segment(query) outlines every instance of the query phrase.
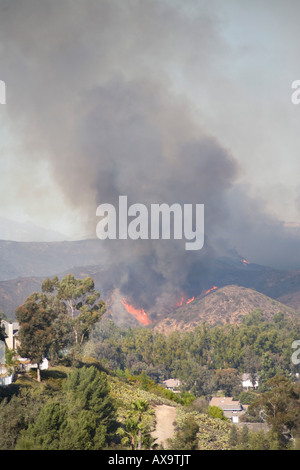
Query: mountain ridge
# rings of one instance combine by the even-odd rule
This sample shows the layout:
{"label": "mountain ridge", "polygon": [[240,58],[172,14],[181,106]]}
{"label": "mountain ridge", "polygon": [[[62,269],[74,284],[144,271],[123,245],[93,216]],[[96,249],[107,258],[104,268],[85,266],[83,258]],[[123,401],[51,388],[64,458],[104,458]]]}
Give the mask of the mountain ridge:
{"label": "mountain ridge", "polygon": [[262,311],[265,318],[269,321],[276,313],[282,313],[291,318],[299,317],[299,314],[292,308],[280,302],[250,288],[234,285],[228,285],[204,294],[194,300],[194,301],[184,305],[173,311],[171,315],[167,315],[157,320],[153,327],[157,331],[167,334],[173,331],[189,331],[193,329],[201,323],[206,323],[211,325],[240,324],[244,316],[258,309]]}
{"label": "mountain ridge", "polygon": [[[109,256],[97,238],[86,240],[50,242],[17,242],[0,240],[0,307],[8,317],[14,317],[14,311],[32,292],[39,291],[42,281],[46,278],[56,275],[61,278],[70,272],[79,278],[90,276],[94,279],[96,289],[100,292],[103,299],[109,304],[113,292],[120,287],[117,280],[122,272],[126,273],[127,265],[127,260],[120,259],[115,265],[110,261]],[[268,305],[272,300],[281,302],[281,304],[300,312],[300,271],[278,269],[249,262],[241,257],[237,255],[216,258],[212,257],[203,272],[199,270],[191,274],[187,281],[187,289],[185,293],[188,298],[202,299],[204,295],[212,286],[216,286],[218,294],[215,298],[220,300],[220,289],[226,286],[235,286],[252,290],[269,297]],[[161,312],[154,313],[151,320],[158,322],[164,318]],[[192,310],[186,309],[187,321],[196,303],[192,302],[189,306]],[[180,311],[170,309],[168,317],[179,315]],[[242,290],[233,294],[243,297]],[[120,314],[130,315],[120,310]],[[129,292],[121,292],[126,296]],[[115,311],[115,319],[119,313]],[[254,307],[258,302],[253,302]],[[226,319],[226,308],[224,314]]]}

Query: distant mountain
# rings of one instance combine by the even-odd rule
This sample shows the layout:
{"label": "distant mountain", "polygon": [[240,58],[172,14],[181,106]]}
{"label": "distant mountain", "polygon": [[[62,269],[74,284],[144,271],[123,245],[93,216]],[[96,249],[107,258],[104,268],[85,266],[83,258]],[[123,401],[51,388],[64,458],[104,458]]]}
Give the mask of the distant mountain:
{"label": "distant mountain", "polygon": [[19,305],[23,304],[25,300],[31,293],[40,291],[42,279],[31,277],[33,278],[22,278],[6,281],[0,282],[0,309],[6,314],[7,318],[13,320],[15,319],[14,312]]}
{"label": "distant mountain", "polygon": [[40,242],[49,241],[62,241],[68,239],[65,235],[53,230],[47,230],[29,221],[23,222],[17,222],[0,216],[0,240],[19,241],[27,242],[32,241]]}
{"label": "distant mountain", "polygon": [[154,329],[166,333],[176,330],[185,331],[191,330],[201,323],[205,322],[212,325],[222,324],[236,324],[240,323],[243,317],[256,309],[261,309],[264,313],[265,318],[269,319],[275,314],[281,312],[290,317],[295,317],[299,315],[291,308],[271,298],[252,289],[234,285],[230,285],[217,289],[215,289],[206,294],[205,293],[191,302],[177,309],[170,314],[157,319],[157,321],[154,325]]}
{"label": "distant mountain", "polygon": [[[0,240],[0,309],[4,310],[8,316],[13,316],[16,307],[22,303],[30,293],[39,290],[42,282],[45,278],[57,275],[61,278],[70,272],[79,278],[90,276],[94,279],[96,288],[108,304],[113,306],[112,311],[114,319],[125,318],[126,324],[128,316],[124,316],[124,308],[118,309],[119,302],[112,302],[111,299],[115,291],[120,288],[118,284],[121,278],[125,278],[130,270],[130,257],[126,250],[123,260],[115,257],[114,266],[100,240],[96,239],[75,241],[39,242],[21,242]],[[237,255],[217,258],[211,257],[202,269],[196,266],[195,270],[187,276],[185,294],[187,298],[195,297],[196,301],[192,302],[187,309],[172,311],[174,309],[165,310],[170,318],[181,312],[188,322],[195,306],[203,297],[206,292],[214,286],[218,288],[213,293],[218,295],[211,297],[221,301],[223,312],[218,320],[215,306],[210,305],[210,310],[214,320],[222,322],[229,314],[229,322],[233,317],[237,320],[237,313],[225,309],[226,305],[232,305],[234,301],[222,301],[221,288],[232,285],[246,290],[240,290],[238,295],[240,310],[247,300],[241,301],[243,292],[250,303],[244,307],[246,312],[259,306],[258,293],[286,305],[300,312],[300,271],[282,270],[250,263]],[[150,312],[152,320],[158,322],[167,319],[159,312]],[[128,284],[128,288],[132,287],[136,288],[138,280],[133,277]],[[256,293],[256,302],[252,296],[251,303],[248,289]],[[202,309],[208,316],[209,310],[202,305]],[[262,302],[265,307],[270,306],[271,299],[268,303]],[[150,284],[143,288],[152,289]],[[131,292],[122,293],[130,296]]]}
{"label": "distant mountain", "polygon": [[79,266],[98,265],[102,266],[106,261],[106,256],[98,239],[90,240],[70,241],[48,242],[19,242],[0,240],[0,281],[24,277],[38,277],[42,276],[46,277],[75,268]]}
{"label": "distant mountain", "polygon": [[292,308],[300,313],[300,290],[295,292],[284,294],[286,295],[281,295],[277,300],[288,306]]}
{"label": "distant mountain", "polygon": [[[300,290],[300,270],[284,270],[248,262],[247,260],[235,256],[233,257],[223,257],[214,259],[211,264],[210,268],[205,276],[207,282],[203,287],[207,290],[213,286],[221,287],[233,284],[242,286],[252,288],[272,298],[276,299],[283,295],[294,293]],[[192,282],[197,283],[196,277]]]}
{"label": "distant mountain", "polygon": [[20,242],[0,240],[0,307],[9,317],[13,318],[15,309],[22,304],[28,295],[35,291],[39,291],[42,281],[47,277],[51,277],[55,275],[63,276],[69,273],[73,273],[77,277],[84,277],[91,275],[96,279],[101,286],[105,284],[104,280],[103,269],[107,273],[106,262],[106,256],[104,250],[101,248],[99,240],[94,240],[47,242]]}
{"label": "distant mountain", "polygon": [[[47,276],[33,277],[21,277],[4,281],[0,281],[0,309],[10,318],[14,319],[14,313],[16,308],[23,303],[28,296],[34,292],[40,292],[42,283]],[[101,268],[100,266],[97,266],[96,272],[94,267],[77,267],[60,273],[53,273],[48,277],[51,277],[56,274],[61,278],[71,272],[77,278],[84,278],[88,276],[93,277],[97,289],[100,288],[101,298],[108,298],[107,294],[111,288],[111,284],[107,275],[107,271],[105,267]]]}

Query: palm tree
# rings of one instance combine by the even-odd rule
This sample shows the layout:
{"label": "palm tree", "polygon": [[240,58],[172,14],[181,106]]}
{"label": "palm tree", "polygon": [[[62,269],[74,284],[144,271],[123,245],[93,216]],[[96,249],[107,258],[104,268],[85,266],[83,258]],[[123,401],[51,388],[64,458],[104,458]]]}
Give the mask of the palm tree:
{"label": "palm tree", "polygon": [[149,405],[146,401],[142,400],[138,400],[138,401],[132,403],[132,409],[137,416],[138,430],[138,450],[142,450],[142,419],[143,413],[144,413],[148,410],[149,406]]}
{"label": "palm tree", "polygon": [[138,422],[137,420],[132,418],[128,418],[125,422],[125,428],[120,428],[117,430],[117,434],[121,436],[122,440],[121,439],[122,444],[126,445],[130,443],[132,450],[136,450],[136,441],[138,434]]}

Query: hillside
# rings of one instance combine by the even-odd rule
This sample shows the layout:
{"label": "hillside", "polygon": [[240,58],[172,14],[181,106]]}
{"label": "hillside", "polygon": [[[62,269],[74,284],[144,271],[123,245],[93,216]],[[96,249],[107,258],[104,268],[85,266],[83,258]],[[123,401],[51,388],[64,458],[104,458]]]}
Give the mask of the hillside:
{"label": "hillside", "polygon": [[66,236],[56,231],[43,228],[37,225],[30,221],[20,222],[15,221],[8,219],[4,217],[0,217],[0,240],[21,241],[36,241],[40,242],[49,241],[62,241],[67,239]]}
{"label": "hillside", "polygon": [[75,267],[63,272],[51,272],[51,274],[42,276],[23,277],[19,277],[15,279],[0,281],[0,307],[6,314],[10,318],[14,318],[15,309],[25,301],[25,300],[31,293],[40,291],[42,283],[46,277],[50,277],[57,275],[61,278],[71,272],[77,278],[82,278],[90,276],[94,279],[96,288],[100,290],[102,298],[111,287],[111,283],[107,274],[107,270],[105,266],[89,267],[82,266],[84,267]]}
{"label": "hillside", "polygon": [[21,242],[0,240],[0,281],[25,277],[45,277],[54,275],[68,270],[75,269],[79,266],[86,266],[95,265],[102,266],[106,261],[104,252],[99,241],[100,240],[92,240],[47,242]]}
{"label": "hillside", "polygon": [[[150,391],[146,391],[115,379],[110,379],[112,394],[119,408],[118,413],[120,422],[129,409],[133,401],[140,400],[144,400],[150,404],[149,412],[151,417],[152,437],[157,438],[156,443],[165,449],[169,449],[167,438],[172,438],[176,429],[180,428],[184,420],[194,418],[199,426],[197,438],[199,449],[206,450],[221,450],[230,449],[229,444],[230,424],[222,420],[208,416],[207,414],[198,412],[176,403],[175,402],[159,396],[154,392]],[[173,417],[171,421],[169,414]],[[167,408],[168,413],[164,414]]]}
{"label": "hillside", "polygon": [[288,293],[279,297],[278,298],[277,300],[286,305],[299,312],[300,312],[300,289],[299,291]]}
{"label": "hillside", "polygon": [[[229,449],[230,424],[217,418],[212,418],[206,413],[198,412],[169,399],[156,389],[145,390],[138,384],[124,378],[120,379],[106,371],[106,376],[110,390],[110,394],[116,411],[116,417],[119,427],[123,426],[127,419],[132,413],[132,404],[139,401],[145,401],[149,406],[147,410],[142,417],[143,429],[148,428],[157,445],[166,449],[170,448],[165,438],[173,438],[177,429],[181,427],[184,420],[192,417],[196,420],[199,427],[197,438],[199,449],[216,450]],[[27,389],[26,395],[28,399],[23,405],[21,412],[26,413],[26,407],[34,408],[33,414],[29,414],[29,419],[36,419],[44,403],[50,403],[53,398],[58,397],[61,402],[63,398],[63,384],[69,375],[74,371],[74,367],[67,367],[58,365],[42,372],[42,382],[38,383],[34,377],[34,372],[26,374],[23,373],[17,376],[14,385],[9,386],[5,389],[0,388],[0,398],[14,396],[17,386],[20,392],[15,398],[15,404],[22,400],[22,390]],[[19,433],[26,428],[25,419],[19,429],[14,429],[14,423],[12,419],[0,433],[0,450],[13,450],[14,441],[19,437]],[[83,358],[80,367],[95,367],[100,371],[104,370],[99,362],[91,358]],[[130,443],[126,444],[118,444],[120,449],[130,450]],[[10,439],[5,436],[8,427],[14,437]],[[44,397],[42,402],[36,399],[36,395]],[[2,412],[5,407],[1,406],[0,417]],[[31,399],[35,400],[35,408],[32,403]],[[8,441],[13,447],[7,447]],[[51,393],[47,395],[47,390],[51,390]]]}
{"label": "hillside", "polygon": [[[13,318],[15,309],[24,302],[27,296],[38,289],[45,278],[57,275],[61,278],[70,272],[77,278],[90,276],[94,279],[96,288],[101,294],[107,305],[111,305],[114,292],[123,287],[122,295],[130,297],[134,301],[135,294],[146,288],[145,297],[149,297],[149,292],[155,291],[155,284],[140,282],[137,266],[124,255],[122,259],[111,260],[99,241],[95,239],[91,240],[52,242],[17,242],[0,240],[0,308],[5,312],[7,316]],[[222,287],[233,285],[252,289],[289,306],[293,309],[300,311],[300,271],[277,269],[248,262],[237,255],[217,258],[211,256],[206,259],[206,264],[186,274],[186,279],[183,287],[187,298],[195,297],[196,301],[192,303],[186,312],[184,307],[173,314],[177,316],[182,313],[182,317],[198,316],[194,309],[198,302],[205,297],[203,293],[213,286],[218,286],[218,293]],[[126,324],[129,317],[123,309],[118,308],[115,302],[115,310],[112,315],[115,321],[125,318]],[[227,311],[226,305],[223,301],[221,318],[216,321],[223,321],[227,314],[231,317],[232,313]],[[202,304],[201,308],[207,317],[210,311],[216,317],[214,305],[207,308]],[[160,316],[161,312],[153,310],[157,320],[161,320]],[[171,309],[167,310],[169,316],[173,316]],[[145,261],[142,259],[138,261],[142,266]]]}
{"label": "hillside", "polygon": [[166,333],[175,330],[180,330],[187,331],[192,329],[201,322],[205,322],[212,325],[221,324],[238,324],[244,316],[250,313],[256,309],[261,309],[264,313],[265,317],[269,319],[275,314],[281,312],[290,317],[298,315],[293,309],[267,296],[252,289],[233,285],[229,285],[212,291],[197,298],[192,302],[177,309],[170,315],[157,320],[153,329]]}
{"label": "hillside", "polygon": [[32,277],[30,278],[22,278],[0,282],[0,308],[6,315],[8,319],[15,319],[14,314],[15,310],[18,306],[22,304],[27,297],[34,292],[40,291],[42,280],[42,278],[36,278]]}

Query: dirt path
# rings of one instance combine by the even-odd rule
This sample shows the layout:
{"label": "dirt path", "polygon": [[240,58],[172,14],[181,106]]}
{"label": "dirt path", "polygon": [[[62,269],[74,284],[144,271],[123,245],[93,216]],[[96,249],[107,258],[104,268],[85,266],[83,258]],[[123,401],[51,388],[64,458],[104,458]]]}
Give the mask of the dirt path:
{"label": "dirt path", "polygon": [[173,437],[174,429],[174,422],[176,418],[176,408],[172,406],[165,405],[161,405],[156,407],[155,411],[156,415],[156,429],[152,433],[152,437],[157,438],[156,442],[160,445],[164,445],[165,440]]}

